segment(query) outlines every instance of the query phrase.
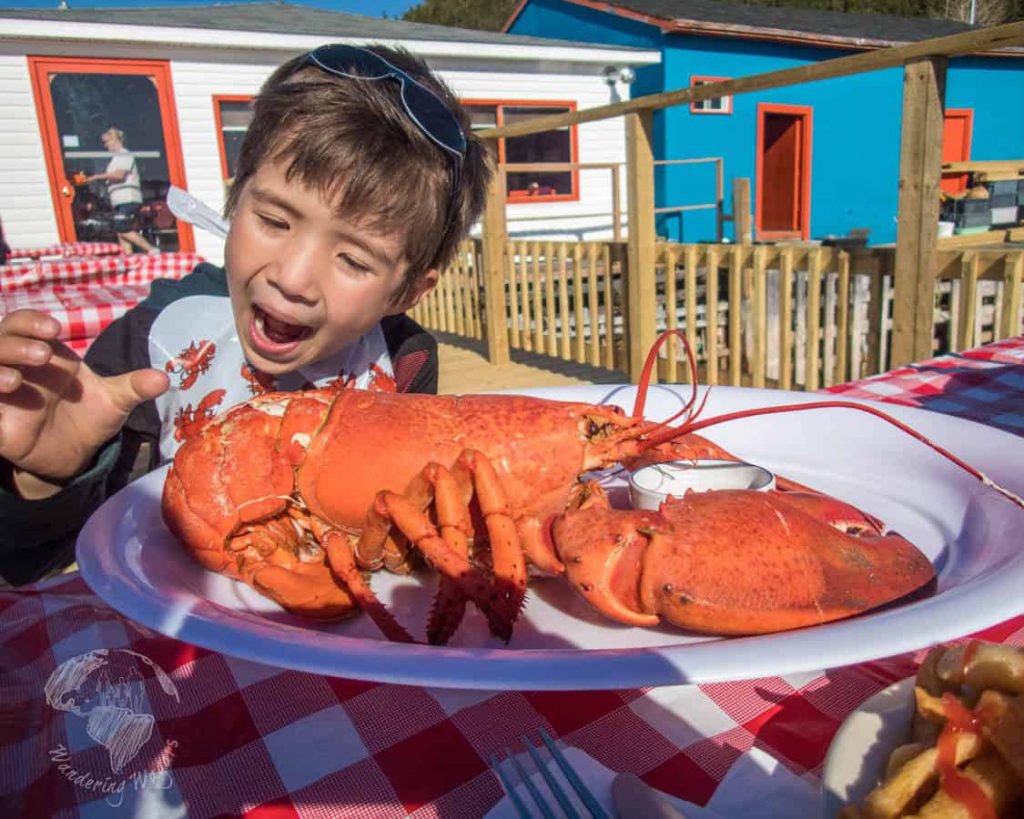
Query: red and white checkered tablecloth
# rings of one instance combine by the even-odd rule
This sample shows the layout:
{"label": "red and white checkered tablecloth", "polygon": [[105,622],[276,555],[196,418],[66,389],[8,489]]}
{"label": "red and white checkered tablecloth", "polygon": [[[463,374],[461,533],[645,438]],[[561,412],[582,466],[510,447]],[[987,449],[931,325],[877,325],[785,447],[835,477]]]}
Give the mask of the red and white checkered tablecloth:
{"label": "red and white checkered tablecloth", "polygon": [[118,242],[69,242],[48,246],[32,248],[13,248],[9,254],[11,259],[38,259],[46,257],[88,256],[97,256],[122,254],[123,250]]}
{"label": "red and white checkered tablecloth", "polygon": [[886,373],[833,387],[826,391],[846,397],[888,401],[927,409],[977,421],[1018,434],[1024,434],[1024,343],[1019,336],[960,353],[951,353],[896,369]]}
{"label": "red and white checkered tablecloth", "polygon": [[[50,314],[62,324],[58,338],[66,342],[92,341],[110,323],[146,297],[149,291],[150,284],[100,284],[56,285],[26,289],[0,294],[0,313],[8,313],[18,309],[29,308]],[[70,346],[81,348],[81,342]]]}
{"label": "red and white checkered tablecloth", "polygon": [[8,293],[17,290],[48,285],[96,282],[123,284],[146,284],[157,278],[180,278],[190,272],[204,258],[192,253],[166,253],[108,256],[89,256],[47,261],[37,261],[29,264],[0,266],[0,293]]}
{"label": "red and white checkered tablecloth", "polygon": [[29,308],[49,313],[61,322],[62,330],[58,337],[79,355],[83,355],[96,337],[112,322],[148,295],[151,282],[159,278],[182,278],[204,259],[193,253],[168,253],[157,255],[124,255],[52,262],[39,262],[12,270],[0,267],[0,316],[18,309]]}
{"label": "red and white checkered tablecloth", "polygon": [[[238,660],[160,636],[121,617],[96,597],[76,574],[25,589],[0,592],[0,809],[4,815],[254,817],[480,817],[505,796],[486,760],[540,726],[614,771],[632,771],[657,788],[699,804],[709,804],[727,816],[809,817],[821,814],[818,783],[826,750],[841,721],[869,696],[914,671],[924,652],[827,671],[743,681],[639,690],[555,692],[460,691],[380,684],[294,672]],[[106,659],[142,657],[167,672],[177,696],[170,696],[152,673],[141,674],[145,697],[118,712],[111,701],[102,715],[49,705],[45,688],[58,665],[108,649]],[[988,407],[1002,396],[1001,424],[1024,434],[1024,401],[1011,402],[1013,378],[1024,379],[1024,337],[953,357],[962,367],[990,374],[956,395],[957,414],[989,421]],[[115,771],[114,754],[94,737],[109,736],[112,716],[128,712],[139,721],[152,715],[152,733],[129,763]],[[915,403],[934,374],[932,361],[871,379],[871,398]],[[1024,615],[978,634],[982,639],[1024,644]]]}

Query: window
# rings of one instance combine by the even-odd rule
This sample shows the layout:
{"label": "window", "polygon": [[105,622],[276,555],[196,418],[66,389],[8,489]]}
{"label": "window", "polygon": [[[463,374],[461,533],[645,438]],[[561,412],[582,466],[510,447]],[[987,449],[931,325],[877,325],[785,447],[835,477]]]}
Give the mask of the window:
{"label": "window", "polygon": [[214,108],[221,156],[222,172],[225,183],[229,186],[235,175],[242,141],[252,119],[251,96],[214,96]]}
{"label": "window", "polygon": [[[553,131],[499,140],[499,160],[504,164],[566,163],[577,162],[577,128],[568,126]],[[578,172],[570,170],[560,171],[510,171],[507,175],[508,202],[517,202],[578,200]],[[466,101],[464,106],[470,117],[473,131],[519,123],[540,116],[576,111],[576,104],[569,102],[512,102]]]}
{"label": "window", "polygon": [[[732,114],[732,96],[724,97],[715,97],[691,103],[690,107],[691,113],[704,114]],[[692,76],[691,81],[691,88],[732,79],[727,77]]]}

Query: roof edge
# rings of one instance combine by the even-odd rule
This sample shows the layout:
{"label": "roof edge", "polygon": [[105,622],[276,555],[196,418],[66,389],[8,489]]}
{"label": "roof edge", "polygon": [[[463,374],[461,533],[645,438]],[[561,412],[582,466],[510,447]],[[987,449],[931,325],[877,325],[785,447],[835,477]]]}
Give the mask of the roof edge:
{"label": "roof edge", "polygon": [[[843,50],[865,50],[885,48],[904,44],[908,41],[850,37],[812,33],[793,30],[702,21],[683,18],[662,18],[628,9],[606,0],[563,0],[569,3],[656,27],[665,33],[700,34],[741,39],[781,42]],[[982,56],[1017,57],[1024,56],[1024,49],[1009,48],[992,52],[984,52]],[[521,0],[502,30],[507,31],[525,8],[529,0]]]}
{"label": "roof edge", "polygon": [[[153,43],[173,46],[218,47],[246,50],[308,50],[324,43],[324,35],[306,34],[282,34],[241,30],[206,29],[194,27],[59,21],[32,18],[4,18],[5,24],[0,40],[49,40],[71,42]],[[407,38],[370,38],[403,46],[423,56],[522,61],[545,59],[580,64],[607,64],[611,62],[645,65],[659,63],[662,57],[657,50],[615,46],[578,48],[554,40],[550,46],[539,43],[521,44],[475,43]],[[334,37],[333,41],[359,44],[367,42],[367,37]]]}

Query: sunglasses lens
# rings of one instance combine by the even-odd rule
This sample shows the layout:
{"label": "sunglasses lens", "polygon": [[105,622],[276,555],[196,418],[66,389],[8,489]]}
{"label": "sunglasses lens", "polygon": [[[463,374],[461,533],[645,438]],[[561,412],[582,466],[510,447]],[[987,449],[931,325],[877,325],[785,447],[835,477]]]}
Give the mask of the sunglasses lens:
{"label": "sunglasses lens", "polygon": [[409,78],[403,83],[401,96],[408,111],[419,123],[421,128],[444,147],[461,155],[465,152],[466,144],[465,137],[461,127],[449,109],[431,92]]}
{"label": "sunglasses lens", "polygon": [[401,99],[406,110],[424,133],[441,146],[462,156],[466,147],[465,135],[451,111],[438,97],[407,74],[372,52],[358,47],[336,44],[318,48],[309,54],[309,59],[323,69],[339,75],[372,79],[391,77],[399,81]]}

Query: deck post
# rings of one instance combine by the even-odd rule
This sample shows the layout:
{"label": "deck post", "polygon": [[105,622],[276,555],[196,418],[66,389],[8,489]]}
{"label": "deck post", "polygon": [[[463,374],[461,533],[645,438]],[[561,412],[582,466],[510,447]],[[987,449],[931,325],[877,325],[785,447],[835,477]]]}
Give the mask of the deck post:
{"label": "deck post", "polygon": [[893,325],[890,367],[895,367],[931,356],[932,346],[935,277],[944,120],[944,106],[947,57],[932,57],[913,60],[905,64],[898,206],[898,219],[894,282]]}
{"label": "deck post", "polygon": [[490,363],[496,366],[510,362],[505,294],[505,251],[507,243],[506,198],[506,176],[504,167],[498,164],[497,140],[488,140],[489,156],[493,174],[487,193],[482,228],[482,252],[487,354]]}
{"label": "deck post", "polygon": [[733,199],[732,216],[734,227],[734,241],[738,244],[751,244],[753,239],[751,212],[750,178],[733,178]]}
{"label": "deck post", "polygon": [[628,231],[626,279],[627,314],[626,319],[627,357],[630,380],[636,384],[639,380],[647,354],[656,339],[657,306],[656,302],[654,197],[653,116],[651,110],[625,114],[626,134],[628,209]]}

